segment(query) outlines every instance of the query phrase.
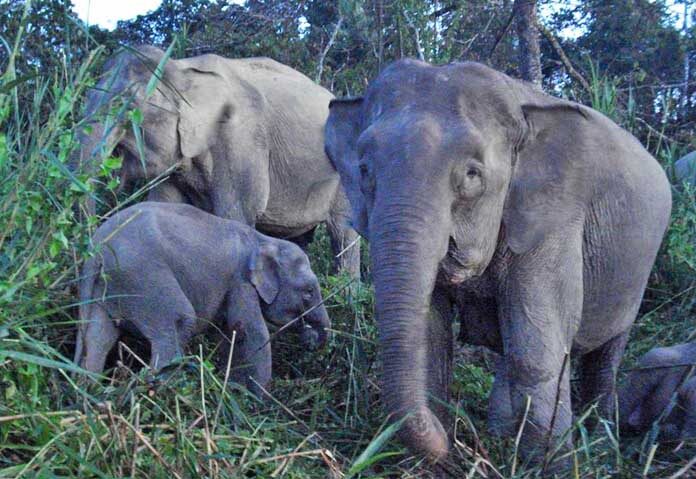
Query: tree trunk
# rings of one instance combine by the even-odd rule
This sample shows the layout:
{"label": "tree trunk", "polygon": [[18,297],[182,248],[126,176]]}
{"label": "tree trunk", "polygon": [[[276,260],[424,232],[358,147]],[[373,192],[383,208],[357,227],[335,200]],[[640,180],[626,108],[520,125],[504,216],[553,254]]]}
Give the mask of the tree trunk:
{"label": "tree trunk", "polygon": [[[685,117],[688,104],[688,91],[690,72],[690,66],[689,57],[690,53],[687,45],[687,49],[684,53],[683,80],[683,88],[681,94],[680,103],[679,107],[681,116]],[[687,36],[689,27],[690,7],[690,3],[688,0],[684,0],[684,17],[682,29],[682,33],[685,39]]]}
{"label": "tree trunk", "polygon": [[384,50],[383,27],[383,0],[376,0],[374,5],[377,17],[378,46],[377,56],[378,58],[378,71],[381,71],[383,63],[384,57]]}
{"label": "tree trunk", "polygon": [[542,81],[540,56],[539,35],[536,25],[536,4],[535,0],[515,0],[513,7],[516,19],[516,26],[519,43],[519,70],[521,78],[531,82],[541,89],[541,81]]}

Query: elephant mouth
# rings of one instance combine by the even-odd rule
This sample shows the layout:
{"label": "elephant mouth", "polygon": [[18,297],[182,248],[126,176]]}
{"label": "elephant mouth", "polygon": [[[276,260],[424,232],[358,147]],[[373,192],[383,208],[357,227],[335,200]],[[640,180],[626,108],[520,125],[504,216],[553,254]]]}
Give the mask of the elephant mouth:
{"label": "elephant mouth", "polygon": [[265,320],[280,330],[287,330],[299,335],[301,343],[310,350],[316,350],[325,344],[328,337],[328,333],[327,329],[329,326],[319,319],[313,318],[309,315],[299,319],[292,323],[275,320],[268,318]]}
{"label": "elephant mouth", "polygon": [[445,284],[458,285],[474,277],[478,276],[483,273],[483,268],[479,265],[468,262],[464,259],[464,255],[460,253],[457,249],[451,245],[445,257],[440,263],[440,278]]}
{"label": "elephant mouth", "polygon": [[451,261],[446,258],[441,264],[442,278],[446,284],[458,285],[476,276],[476,271],[472,268],[467,268],[456,264],[456,261]]}

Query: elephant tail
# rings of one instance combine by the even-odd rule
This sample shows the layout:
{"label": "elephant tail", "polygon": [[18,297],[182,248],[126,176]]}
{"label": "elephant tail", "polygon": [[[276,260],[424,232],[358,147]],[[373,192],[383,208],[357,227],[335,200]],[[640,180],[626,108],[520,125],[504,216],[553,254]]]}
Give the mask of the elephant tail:
{"label": "elephant tail", "polygon": [[98,280],[100,272],[101,262],[97,257],[90,257],[85,263],[82,269],[82,276],[79,283],[79,311],[74,361],[76,364],[81,365],[85,347],[85,337],[87,325],[90,320],[94,301],[93,294],[95,289],[95,285]]}

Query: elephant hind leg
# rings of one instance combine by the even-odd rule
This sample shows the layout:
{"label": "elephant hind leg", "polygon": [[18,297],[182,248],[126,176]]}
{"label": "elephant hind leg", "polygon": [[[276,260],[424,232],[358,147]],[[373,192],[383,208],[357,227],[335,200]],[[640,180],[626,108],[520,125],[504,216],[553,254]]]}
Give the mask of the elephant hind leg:
{"label": "elephant hind leg", "polygon": [[601,417],[611,420],[614,419],[616,374],[629,336],[629,331],[616,336],[608,341],[598,348],[582,356],[580,362],[581,383],[580,388],[581,404],[584,409],[596,400],[598,404],[598,411]]}
{"label": "elephant hind leg", "polygon": [[147,339],[151,346],[150,367],[155,370],[159,370],[181,355],[186,345],[192,337],[196,329],[197,317],[193,306],[172,273],[157,275],[158,287],[155,298],[163,298],[163,301],[155,300],[151,295],[143,296],[132,311],[133,316],[138,318],[137,322],[141,335]]}
{"label": "elephant hind leg", "polygon": [[159,316],[161,323],[169,326],[160,331],[154,332],[146,336],[151,345],[150,367],[156,371],[166,366],[175,359],[182,356],[185,348],[187,344],[193,336],[194,326],[196,319],[194,310],[192,306],[184,296],[178,302],[180,307],[175,307],[161,312]]}
{"label": "elephant hind leg", "polygon": [[81,361],[79,365],[88,371],[102,373],[108,354],[116,343],[119,337],[119,331],[104,308],[97,303],[90,305],[90,315],[84,328],[84,337],[82,338],[84,351],[84,358],[75,358]]}

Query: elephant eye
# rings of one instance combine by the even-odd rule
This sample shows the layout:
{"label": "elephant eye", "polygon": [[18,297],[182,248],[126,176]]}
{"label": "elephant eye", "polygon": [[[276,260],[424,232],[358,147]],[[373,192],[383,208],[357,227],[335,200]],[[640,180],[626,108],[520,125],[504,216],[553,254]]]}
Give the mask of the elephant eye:
{"label": "elephant eye", "polygon": [[306,300],[311,300],[313,296],[314,290],[312,287],[308,287],[304,290],[303,297]]}
{"label": "elephant eye", "polygon": [[481,170],[479,167],[472,165],[467,165],[465,168],[455,169],[452,176],[452,184],[455,190],[461,197],[468,198],[473,198],[478,196],[483,190],[483,175]]}
{"label": "elephant eye", "polygon": [[361,192],[365,195],[369,195],[373,193],[375,187],[375,183],[373,178],[371,178],[369,168],[367,164],[363,162],[359,163],[360,179],[359,184]]}

